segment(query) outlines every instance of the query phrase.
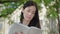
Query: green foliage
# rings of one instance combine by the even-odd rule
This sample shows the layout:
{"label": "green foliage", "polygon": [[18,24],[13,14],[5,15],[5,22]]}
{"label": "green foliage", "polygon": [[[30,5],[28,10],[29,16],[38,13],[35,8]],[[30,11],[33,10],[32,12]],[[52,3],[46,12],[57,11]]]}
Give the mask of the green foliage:
{"label": "green foliage", "polygon": [[20,1],[18,0],[0,0],[1,1]]}
{"label": "green foliage", "polygon": [[17,2],[6,2],[5,4],[4,2],[4,6],[7,7],[5,9],[1,11],[1,13],[0,17],[8,17],[6,16],[10,14],[21,4]]}
{"label": "green foliage", "polygon": [[48,11],[47,17],[50,18],[48,17],[55,18],[59,15],[58,14],[54,7],[50,7],[48,10]]}
{"label": "green foliage", "polygon": [[38,9],[39,10],[41,10],[41,6],[42,0],[32,0],[35,1],[37,3]]}
{"label": "green foliage", "polygon": [[7,17],[7,15],[12,13],[14,10],[14,8],[7,8],[9,9],[4,9],[1,13],[0,17]]}
{"label": "green foliage", "polygon": [[52,1],[57,2],[53,0],[51,0],[48,2],[46,0],[46,4],[47,2],[48,4],[46,6],[50,7],[47,9],[47,17],[50,18],[57,18],[59,13],[56,11],[59,10],[55,8],[58,8],[59,2],[58,4],[56,3],[52,5],[49,5],[50,2],[51,4]]}
{"label": "green foliage", "polygon": [[42,0],[32,0],[34,1],[38,4],[42,2]]}
{"label": "green foliage", "polygon": [[47,6],[53,1],[55,0],[43,0],[45,5],[46,6]]}
{"label": "green foliage", "polygon": [[[16,8],[22,4],[23,4],[27,1],[29,0],[19,0],[21,1],[13,2],[7,2],[3,3],[6,8],[6,10],[5,8],[2,12],[1,10],[1,14],[0,17],[6,17],[13,12]],[[48,9],[48,15],[46,16],[50,17],[56,17],[58,14],[56,10],[55,12],[55,8],[57,7],[57,4],[52,5],[54,6],[50,6],[48,5],[53,1],[55,0],[43,0],[45,5],[45,6],[49,6],[49,10],[48,8],[47,11]],[[35,1],[37,4],[40,11],[41,7],[42,0],[32,0]],[[60,4],[59,3],[59,5],[60,5]],[[51,16],[51,15],[52,15],[53,16]]]}
{"label": "green foliage", "polygon": [[[2,11],[1,12],[0,18],[1,17],[6,17],[13,12],[16,8],[22,4],[24,4],[25,1],[29,1],[27,0],[19,0],[21,1],[11,2],[7,2],[3,3],[6,8]],[[3,1],[4,0],[2,0],[2,1]]]}

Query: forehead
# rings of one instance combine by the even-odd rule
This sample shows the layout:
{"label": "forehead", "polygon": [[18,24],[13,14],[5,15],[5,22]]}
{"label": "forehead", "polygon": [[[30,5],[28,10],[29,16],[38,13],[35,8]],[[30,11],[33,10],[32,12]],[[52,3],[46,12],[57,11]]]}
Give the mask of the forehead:
{"label": "forehead", "polygon": [[36,7],[34,6],[29,6],[24,9],[35,11],[36,11]]}

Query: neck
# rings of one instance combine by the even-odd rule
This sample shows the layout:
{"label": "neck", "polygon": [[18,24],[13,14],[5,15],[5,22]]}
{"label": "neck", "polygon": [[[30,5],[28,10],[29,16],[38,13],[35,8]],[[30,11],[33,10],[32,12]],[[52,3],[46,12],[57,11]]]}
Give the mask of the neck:
{"label": "neck", "polygon": [[29,25],[30,21],[23,19],[23,24],[25,25]]}

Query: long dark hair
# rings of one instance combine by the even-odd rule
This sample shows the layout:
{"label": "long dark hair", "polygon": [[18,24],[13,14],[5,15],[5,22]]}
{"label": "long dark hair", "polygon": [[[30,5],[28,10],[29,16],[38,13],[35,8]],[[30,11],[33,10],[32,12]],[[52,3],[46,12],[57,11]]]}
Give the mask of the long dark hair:
{"label": "long dark hair", "polygon": [[[31,26],[38,27],[36,28],[41,28],[40,25],[39,20],[38,9],[37,4],[35,2],[31,1],[28,1],[24,4],[23,9],[25,9],[27,7],[31,6],[35,6],[36,8],[35,14],[33,18],[30,22],[28,26],[30,27]],[[24,17],[23,18],[23,13],[21,12],[20,24],[21,22],[22,24],[22,21]]]}

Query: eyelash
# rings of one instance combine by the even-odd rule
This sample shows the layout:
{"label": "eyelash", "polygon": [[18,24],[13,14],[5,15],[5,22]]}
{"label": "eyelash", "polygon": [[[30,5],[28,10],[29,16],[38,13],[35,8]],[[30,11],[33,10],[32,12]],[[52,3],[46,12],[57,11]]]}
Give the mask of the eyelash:
{"label": "eyelash", "polygon": [[[33,14],[35,14],[33,10],[32,13]],[[29,9],[28,12],[30,12]]]}
{"label": "eyelash", "polygon": [[34,14],[36,13],[31,13]]}

